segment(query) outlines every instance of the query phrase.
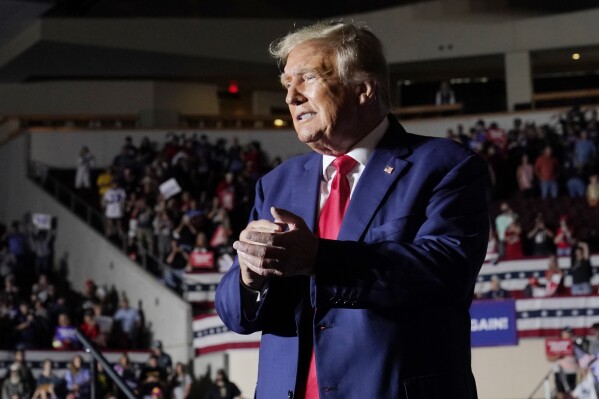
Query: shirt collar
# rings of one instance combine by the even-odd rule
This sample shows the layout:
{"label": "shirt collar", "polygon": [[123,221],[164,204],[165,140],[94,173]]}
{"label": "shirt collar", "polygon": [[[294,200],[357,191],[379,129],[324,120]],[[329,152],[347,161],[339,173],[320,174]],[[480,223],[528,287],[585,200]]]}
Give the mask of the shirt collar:
{"label": "shirt collar", "polygon": [[[375,149],[389,127],[389,121],[386,116],[373,130],[359,141],[346,155],[350,156],[358,162],[364,167],[365,167],[368,161],[374,152]],[[322,165],[323,171],[323,176],[327,177],[327,169],[337,157],[328,155],[323,155],[323,161]]]}

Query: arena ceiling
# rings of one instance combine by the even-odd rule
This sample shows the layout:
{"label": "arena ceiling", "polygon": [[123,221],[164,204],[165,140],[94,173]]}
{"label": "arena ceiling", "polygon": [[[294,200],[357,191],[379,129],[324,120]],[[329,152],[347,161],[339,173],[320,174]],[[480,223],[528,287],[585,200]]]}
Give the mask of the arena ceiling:
{"label": "arena ceiling", "polygon": [[[275,66],[266,67],[262,64],[176,54],[167,55],[156,51],[136,51],[100,46],[41,41],[8,60],[0,60],[0,83],[79,79],[117,80],[134,79],[211,82],[225,88],[231,78],[238,78],[241,87],[249,90],[278,88]],[[370,11],[430,0],[342,0],[336,1],[306,0],[299,2],[276,0],[220,0],[216,1],[196,0],[0,0],[0,48],[39,18],[65,18],[69,19],[102,18],[269,18],[314,20]],[[428,80],[447,79],[458,76],[470,76],[503,77],[503,61],[501,55],[450,60],[414,62],[390,66],[395,79]],[[472,8],[500,13],[517,13],[531,15],[539,15],[575,11],[598,6],[596,0],[565,1],[561,0],[469,0]],[[572,70],[571,49],[563,49],[532,53],[532,62],[539,73],[554,74]],[[582,48],[586,55],[576,66],[582,70],[599,64],[599,47]],[[443,0],[451,3],[459,0]]]}

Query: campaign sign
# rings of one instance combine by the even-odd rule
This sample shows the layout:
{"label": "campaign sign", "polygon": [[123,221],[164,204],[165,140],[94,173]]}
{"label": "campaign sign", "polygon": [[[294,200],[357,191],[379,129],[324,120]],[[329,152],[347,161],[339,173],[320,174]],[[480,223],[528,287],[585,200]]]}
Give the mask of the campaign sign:
{"label": "campaign sign", "polygon": [[41,230],[49,230],[51,229],[52,221],[52,216],[48,214],[38,213],[33,213],[31,216],[31,220],[33,225],[37,228]]}
{"label": "campaign sign", "polygon": [[189,263],[192,267],[202,269],[213,269],[214,265],[214,252],[210,251],[199,251],[195,250],[190,253],[189,258]]}
{"label": "campaign sign", "polygon": [[549,338],[545,340],[545,350],[548,357],[571,355],[574,353],[573,343],[571,339]]}
{"label": "campaign sign", "polygon": [[515,306],[515,300],[490,300],[486,301],[474,301],[470,309],[471,325],[471,347],[497,346],[517,345],[518,341]]}
{"label": "campaign sign", "polygon": [[171,178],[163,182],[159,187],[160,192],[166,200],[181,192],[181,188],[175,178]]}

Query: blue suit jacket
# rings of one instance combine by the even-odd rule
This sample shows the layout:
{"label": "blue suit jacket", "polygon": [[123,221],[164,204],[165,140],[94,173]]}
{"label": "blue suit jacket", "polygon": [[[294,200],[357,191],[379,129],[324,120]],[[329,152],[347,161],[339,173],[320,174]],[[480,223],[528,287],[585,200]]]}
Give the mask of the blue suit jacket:
{"label": "blue suit jacket", "polygon": [[[221,281],[216,294],[217,311],[229,329],[242,334],[262,331],[257,390],[257,399],[292,398],[305,377],[298,377],[298,354],[303,341],[300,326],[303,311],[309,303],[316,311],[310,318],[321,398],[366,399],[391,398],[446,398],[467,399],[476,397],[476,386],[471,372],[469,309],[476,277],[485,256],[489,228],[487,204],[488,176],[485,161],[458,144],[446,139],[428,138],[406,133],[394,118],[390,117],[390,127],[369,161],[355,189],[337,240],[320,239],[314,277],[271,278],[266,292],[257,310],[251,311],[242,292],[237,261]],[[312,230],[316,229],[322,156],[312,153],[289,160],[262,178],[257,187],[252,219],[272,219],[269,208],[273,206],[287,209],[301,216]]]}

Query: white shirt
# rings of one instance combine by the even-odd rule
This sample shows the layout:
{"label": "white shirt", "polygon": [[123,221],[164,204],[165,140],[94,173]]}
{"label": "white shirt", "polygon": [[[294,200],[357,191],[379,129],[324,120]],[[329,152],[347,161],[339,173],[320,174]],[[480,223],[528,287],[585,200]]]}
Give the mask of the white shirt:
{"label": "white shirt", "polygon": [[[372,131],[363,138],[346,154],[357,161],[356,165],[350,171],[346,176],[349,182],[351,191],[350,194],[350,199],[353,194],[355,187],[376,147],[389,127],[389,122],[386,116]],[[333,179],[337,172],[332,162],[337,158],[335,156],[323,155],[322,168],[323,166],[323,173],[320,186],[320,194],[319,213],[323,207],[330,193],[332,183]]]}

